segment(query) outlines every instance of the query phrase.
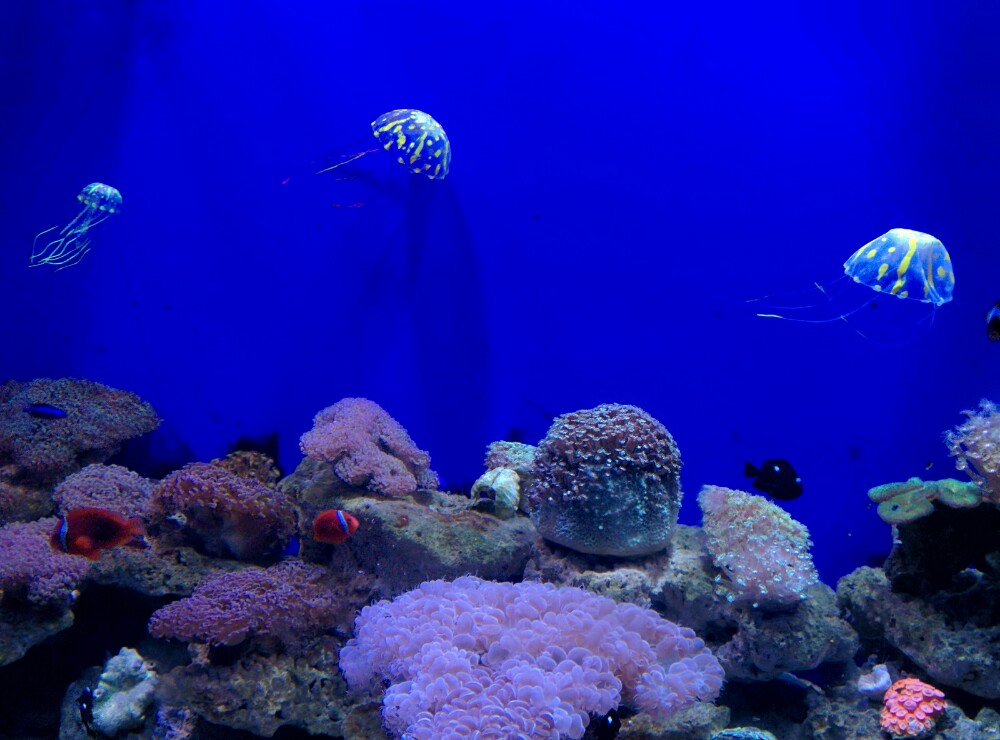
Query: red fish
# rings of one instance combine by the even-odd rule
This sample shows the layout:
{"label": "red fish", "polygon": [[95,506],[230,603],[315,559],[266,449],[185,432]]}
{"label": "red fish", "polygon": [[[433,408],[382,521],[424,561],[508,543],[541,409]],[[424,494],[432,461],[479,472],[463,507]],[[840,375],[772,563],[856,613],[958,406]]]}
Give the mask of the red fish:
{"label": "red fish", "polygon": [[100,559],[103,549],[129,544],[137,537],[145,534],[141,520],[137,518],[127,520],[116,512],[95,508],[80,508],[69,511],[61,518],[58,526],[51,539],[51,547],[70,554],[84,556],[92,560]]}
{"label": "red fish", "polygon": [[322,543],[340,544],[347,540],[359,528],[359,522],[352,514],[339,510],[331,509],[320,512],[313,521],[313,531],[314,539]]}

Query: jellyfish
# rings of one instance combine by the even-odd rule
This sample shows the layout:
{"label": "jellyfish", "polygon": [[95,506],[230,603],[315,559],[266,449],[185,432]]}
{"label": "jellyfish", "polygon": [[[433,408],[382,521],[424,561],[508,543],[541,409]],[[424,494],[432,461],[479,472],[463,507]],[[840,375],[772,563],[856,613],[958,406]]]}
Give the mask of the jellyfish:
{"label": "jellyfish", "polygon": [[38,244],[40,238],[59,227],[55,226],[41,232],[35,237],[29,262],[32,267],[46,265],[55,267],[57,271],[77,264],[90,249],[91,240],[89,236],[89,230],[121,210],[122,198],[118,190],[104,183],[91,183],[82,189],[77,198],[84,206],[83,210],[59,232],[58,238],[54,239],[40,248]]}
{"label": "jellyfish", "polygon": [[[891,295],[905,301],[929,304],[931,319],[936,309],[951,300],[955,281],[950,255],[940,240],[929,234],[905,228],[894,228],[855,251],[844,263],[844,276],[839,280],[863,286],[880,295]],[[781,306],[783,313],[757,313],[759,317],[783,319],[811,323],[822,323],[845,320],[862,309],[874,305],[871,296],[858,305],[842,310],[836,304],[842,299],[841,292],[832,290],[838,281],[827,285],[816,283],[815,287],[824,297],[823,302],[804,305]]]}
{"label": "jellyfish", "polygon": [[[396,153],[398,162],[409,169],[412,173],[425,175],[430,179],[443,179],[450,172],[451,152],[449,139],[440,124],[428,114],[414,109],[397,109],[379,116],[371,125],[374,136],[378,139],[384,150]],[[315,173],[319,174],[333,170],[356,160],[370,153],[377,152],[379,148],[373,148],[351,155],[342,161]]]}
{"label": "jellyfish", "polygon": [[[440,124],[428,114],[414,109],[399,109],[385,113],[374,120],[371,125],[372,132],[380,145],[339,156],[334,164],[316,171],[315,164],[307,171],[316,175],[328,173],[351,164],[370,154],[384,150],[395,155],[397,162],[415,174],[421,174],[432,180],[444,179],[449,172],[451,159],[450,141]],[[340,179],[347,179],[358,176],[359,172],[356,168],[346,168],[338,173]],[[286,186],[293,178],[289,175],[280,182]],[[346,207],[357,207],[365,204],[358,202]]]}

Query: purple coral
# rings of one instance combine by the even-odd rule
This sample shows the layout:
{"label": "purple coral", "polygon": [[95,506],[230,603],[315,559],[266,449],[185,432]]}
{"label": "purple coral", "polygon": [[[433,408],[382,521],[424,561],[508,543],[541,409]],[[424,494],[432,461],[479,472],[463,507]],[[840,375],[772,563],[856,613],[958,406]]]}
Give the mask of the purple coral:
{"label": "purple coral", "polygon": [[[0,465],[5,461],[14,463],[28,477],[43,480],[56,480],[84,465],[104,461],[114,454],[123,441],[156,430],[160,420],[151,406],[131,392],[114,389],[92,381],[66,378],[57,380],[37,379],[27,383],[10,381],[0,386]],[[26,410],[36,405],[52,406],[66,412],[63,418],[37,418]]]}
{"label": "purple coral", "polygon": [[306,456],[319,461],[331,463],[337,476],[348,485],[367,488],[370,492],[392,496],[403,496],[411,494],[419,488],[436,488],[439,484],[436,474],[429,469],[430,456],[416,446],[403,427],[377,404],[364,398],[345,398],[315,415],[313,428],[300,437],[300,448]]}
{"label": "purple coral", "polygon": [[53,495],[58,511],[62,513],[79,508],[98,508],[116,512],[126,518],[145,518],[153,482],[123,467],[115,465],[94,464],[87,466],[63,480],[56,488]]}
{"label": "purple coral", "polygon": [[770,609],[778,609],[793,606],[806,597],[806,590],[819,581],[809,550],[811,542],[807,528],[778,506],[759,496],[718,486],[704,486],[697,499],[703,513],[703,524],[709,551],[716,567],[722,571],[728,600],[735,603],[751,604]]}
{"label": "purple coral", "polygon": [[633,405],[605,404],[592,409],[578,411],[557,417],[533,457],[533,480],[526,492],[533,522],[544,538],[580,552],[616,556],[644,555],[663,549],[668,545],[679,511],[681,496],[679,477],[681,462],[679,451],[671,435],[659,421]]}
{"label": "purple coral", "polygon": [[5,603],[17,602],[41,609],[65,609],[75,600],[75,590],[87,573],[91,563],[86,558],[70,555],[51,547],[52,534],[58,529],[59,519],[50,517],[26,523],[13,523],[0,528],[0,593]]}
{"label": "purple coral", "polygon": [[582,738],[591,714],[604,714],[624,702],[661,720],[691,702],[714,700],[721,688],[724,673],[717,660],[691,630],[662,619],[654,611],[600,597],[583,590],[536,583],[497,583],[465,576],[452,582],[431,581],[394,599],[365,607],[356,621],[357,633],[340,652],[340,666],[348,683],[354,690],[373,689],[383,678],[392,682],[383,699],[383,716],[388,730],[406,738],[482,737]]}
{"label": "purple coral", "polygon": [[295,643],[323,633],[335,623],[339,614],[339,601],[333,577],[327,569],[297,561],[287,561],[267,568],[249,567],[214,577],[199,585],[191,596],[171,603],[155,611],[149,623],[149,633],[156,637],[202,642],[214,645],[235,645],[252,636],[271,636],[286,644]]}
{"label": "purple coral", "polygon": [[248,560],[266,559],[282,549],[295,532],[295,514],[287,495],[251,478],[239,476],[222,467],[207,463],[191,463],[169,475],[154,487],[150,496],[149,519],[168,539],[177,535],[212,555]]}

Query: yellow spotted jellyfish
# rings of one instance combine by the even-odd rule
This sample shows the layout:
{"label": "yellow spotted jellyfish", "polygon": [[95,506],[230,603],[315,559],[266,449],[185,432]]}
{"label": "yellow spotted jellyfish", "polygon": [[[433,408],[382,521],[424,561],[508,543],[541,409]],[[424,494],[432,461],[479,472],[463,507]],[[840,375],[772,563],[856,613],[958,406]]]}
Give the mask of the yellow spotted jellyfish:
{"label": "yellow spotted jellyfish", "polygon": [[[414,173],[424,175],[430,179],[443,179],[449,172],[451,160],[451,148],[449,139],[440,124],[428,114],[414,109],[399,109],[385,113],[374,120],[371,125],[373,133],[380,143],[382,149],[395,155],[398,162]],[[374,148],[347,156],[343,161],[321,170],[315,174],[331,171],[379,150]]]}
{"label": "yellow spotted jellyfish", "polygon": [[90,249],[91,240],[89,234],[89,230],[121,210],[122,198],[118,190],[104,183],[91,183],[82,189],[77,198],[85,207],[59,233],[57,238],[39,246],[39,239],[55,230],[59,226],[52,227],[39,233],[34,240],[29,264],[33,267],[44,265],[55,267],[57,271],[77,264]]}
{"label": "yellow spotted jellyfish", "polygon": [[[844,263],[845,278],[878,293],[931,305],[931,316],[936,308],[951,300],[955,281],[951,258],[941,241],[929,234],[905,228],[894,228],[855,251]],[[819,304],[782,306],[784,313],[757,313],[758,316],[816,323],[844,320],[867,306],[873,305],[870,298],[849,310],[838,310],[830,316],[829,304],[834,303],[837,297],[831,290],[832,285],[818,284],[814,286],[825,296],[826,302]],[[809,314],[793,312],[811,310]],[[825,308],[828,315],[821,315]]]}

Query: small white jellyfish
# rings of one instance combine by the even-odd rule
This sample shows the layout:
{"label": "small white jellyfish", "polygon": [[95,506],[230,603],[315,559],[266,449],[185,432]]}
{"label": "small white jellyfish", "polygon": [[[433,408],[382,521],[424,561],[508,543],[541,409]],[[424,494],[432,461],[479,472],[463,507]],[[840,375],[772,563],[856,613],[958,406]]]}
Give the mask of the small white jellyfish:
{"label": "small white jellyfish", "polygon": [[91,240],[88,234],[90,229],[120,211],[122,204],[122,197],[117,189],[102,183],[92,183],[83,188],[76,198],[85,206],[59,233],[58,237],[39,247],[39,238],[59,227],[54,226],[39,233],[35,238],[29,263],[33,267],[46,265],[55,267],[57,271],[77,264],[90,249]]}

